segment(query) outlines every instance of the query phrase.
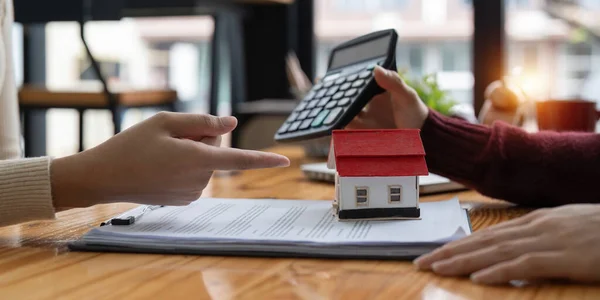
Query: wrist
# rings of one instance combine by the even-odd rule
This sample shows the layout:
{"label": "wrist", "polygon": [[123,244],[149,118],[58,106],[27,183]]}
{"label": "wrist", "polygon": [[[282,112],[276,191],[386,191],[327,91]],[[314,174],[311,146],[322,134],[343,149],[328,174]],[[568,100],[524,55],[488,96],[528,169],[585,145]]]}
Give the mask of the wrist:
{"label": "wrist", "polygon": [[93,199],[94,195],[88,181],[88,177],[85,172],[85,167],[79,162],[80,154],[69,156],[52,160],[51,169],[51,175],[52,199],[54,207],[58,209],[65,208],[74,208],[90,206],[98,202]]}
{"label": "wrist", "polygon": [[430,112],[430,108],[426,105],[419,99],[417,112],[418,110],[418,117],[416,123],[416,128],[422,129],[425,123],[429,117]]}
{"label": "wrist", "polygon": [[421,100],[417,98],[413,103],[407,103],[402,106],[399,102],[394,109],[397,113],[395,116],[396,127],[400,129],[412,128],[413,129],[421,129],[424,125],[429,115],[429,109]]}

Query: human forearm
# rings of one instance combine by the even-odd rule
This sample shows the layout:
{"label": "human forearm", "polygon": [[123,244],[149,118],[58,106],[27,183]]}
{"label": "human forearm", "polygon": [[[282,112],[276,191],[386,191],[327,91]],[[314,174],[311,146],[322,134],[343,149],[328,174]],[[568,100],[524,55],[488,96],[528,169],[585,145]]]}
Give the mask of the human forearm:
{"label": "human forearm", "polygon": [[431,111],[422,129],[422,139],[427,153],[426,157],[430,171],[453,179],[479,191],[485,195],[525,205],[538,206],[549,206],[579,202],[600,202],[600,192],[595,186],[597,180],[600,176],[600,135],[586,134],[542,132],[534,134],[529,134],[518,128],[498,123],[491,127],[473,124],[445,117]]}

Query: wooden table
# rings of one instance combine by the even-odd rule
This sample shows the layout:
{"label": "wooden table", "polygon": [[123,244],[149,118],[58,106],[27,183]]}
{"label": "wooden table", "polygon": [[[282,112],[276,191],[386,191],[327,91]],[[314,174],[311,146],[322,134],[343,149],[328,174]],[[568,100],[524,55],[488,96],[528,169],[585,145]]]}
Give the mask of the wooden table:
{"label": "wooden table", "polygon": [[[66,242],[77,238],[98,223],[135,206],[130,204],[114,204],[60,212],[56,221],[34,222],[15,226],[0,228],[0,299],[139,299],[143,298],[170,299],[330,299],[563,299],[600,299],[600,287],[562,284],[558,285],[519,287],[488,287],[476,285],[464,278],[443,278],[428,273],[416,271],[410,262],[343,260],[258,258],[129,254],[113,254],[69,252]],[[246,198],[314,199],[332,199],[333,186],[326,183],[315,183],[304,179],[299,167],[300,163],[312,161],[304,158],[301,150],[296,148],[277,148],[272,150],[284,154],[292,159],[292,167],[285,169],[273,169],[250,171],[239,173],[217,173],[209,185],[204,196]],[[476,230],[525,213],[523,209],[511,208],[505,203],[488,199],[474,192],[468,192],[422,197],[423,201],[433,201],[458,196],[465,205],[470,206],[473,225]]]}

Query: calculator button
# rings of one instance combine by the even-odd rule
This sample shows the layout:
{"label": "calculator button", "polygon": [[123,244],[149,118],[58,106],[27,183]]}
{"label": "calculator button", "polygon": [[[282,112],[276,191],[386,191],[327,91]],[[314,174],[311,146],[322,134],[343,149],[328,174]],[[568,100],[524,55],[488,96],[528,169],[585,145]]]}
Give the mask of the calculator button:
{"label": "calculator button", "polygon": [[302,111],[298,117],[297,120],[302,120],[306,119],[308,115],[311,112],[308,110],[304,110],[306,111]]}
{"label": "calculator button", "polygon": [[307,102],[305,101],[303,101],[297,106],[296,111],[298,111],[299,112],[305,109],[307,105]]}
{"label": "calculator button", "polygon": [[338,102],[334,100],[330,102],[329,102],[325,108],[328,109],[334,108],[338,103]]}
{"label": "calculator button", "polygon": [[317,116],[322,109],[323,108],[316,107],[318,108],[315,108],[310,112],[308,116],[309,118],[313,118]]}
{"label": "calculator button", "polygon": [[323,84],[324,89],[325,88],[328,88],[332,86],[334,83],[334,81],[332,80],[330,81],[328,81]]}
{"label": "calculator button", "polygon": [[374,69],[377,64],[375,63],[374,63],[370,65],[366,68],[366,70],[371,71],[375,70]]}
{"label": "calculator button", "polygon": [[297,121],[293,123],[292,124],[289,129],[288,132],[296,131],[299,127],[301,125],[301,121]]}
{"label": "calculator button", "polygon": [[323,97],[327,91],[327,89],[323,89],[321,90],[316,94],[315,98],[319,99]]}
{"label": "calculator button", "polygon": [[317,90],[313,89],[304,97],[304,99],[305,101],[313,99],[314,95],[315,97],[315,91]]}
{"label": "calculator button", "polygon": [[353,81],[357,79],[358,78],[358,74],[351,74],[353,75],[349,75],[347,78],[348,81]]}
{"label": "calculator button", "polygon": [[348,105],[351,101],[350,98],[344,98],[340,100],[339,99],[338,104],[340,106],[344,106]]}
{"label": "calculator button", "polygon": [[312,108],[316,107],[319,101],[320,100],[312,100],[307,106],[308,109],[312,109]]}
{"label": "calculator button", "polygon": [[348,89],[352,86],[352,83],[351,82],[347,82],[343,84],[340,88],[341,91],[344,91]]}
{"label": "calculator button", "polygon": [[314,85],[313,90],[318,90],[322,88],[323,86],[323,84],[321,83],[317,83],[319,84]]}
{"label": "calculator button", "polygon": [[348,97],[352,97],[353,96],[357,93],[357,89],[353,89],[355,88],[351,89],[345,92],[344,96]]}
{"label": "calculator button", "polygon": [[291,122],[296,121],[296,120],[298,117],[299,113],[295,112],[293,112],[287,120],[287,122]]}
{"label": "calculator button", "polygon": [[338,108],[333,109],[326,119],[324,120],[324,124],[326,125],[330,125],[336,121],[343,111],[344,110],[340,107],[336,107]]}
{"label": "calculator button", "polygon": [[281,127],[278,132],[281,134],[286,132],[290,126],[292,124],[288,123],[284,123]]}
{"label": "calculator button", "polygon": [[313,127],[317,127],[321,126],[323,122],[326,118],[329,113],[329,110],[323,110],[314,120],[311,125]]}
{"label": "calculator button", "polygon": [[371,77],[372,72],[368,71],[364,71],[360,73],[358,77],[361,79],[364,79],[369,77],[370,75]]}
{"label": "calculator button", "polygon": [[334,86],[329,89],[325,95],[327,96],[331,96],[335,94],[339,89],[339,86],[336,85]]}
{"label": "calculator button", "polygon": [[332,98],[330,97],[324,97],[326,98],[322,98],[317,105],[317,107],[322,107],[326,105],[329,101]]}
{"label": "calculator button", "polygon": [[344,77],[340,77],[342,78],[338,78],[335,82],[336,85],[339,85],[345,82],[346,80],[346,78]]}
{"label": "calculator button", "polygon": [[309,118],[311,119],[307,119],[303,121],[299,127],[300,130],[303,130],[309,128],[312,122],[313,122],[313,118]]}
{"label": "calculator button", "polygon": [[342,91],[341,91],[337,93],[331,98],[334,100],[336,100],[342,98],[344,96],[344,92]]}
{"label": "calculator button", "polygon": [[363,84],[364,86],[365,80],[361,79],[360,79],[356,81],[352,84],[353,89],[354,88],[357,88],[362,86]]}

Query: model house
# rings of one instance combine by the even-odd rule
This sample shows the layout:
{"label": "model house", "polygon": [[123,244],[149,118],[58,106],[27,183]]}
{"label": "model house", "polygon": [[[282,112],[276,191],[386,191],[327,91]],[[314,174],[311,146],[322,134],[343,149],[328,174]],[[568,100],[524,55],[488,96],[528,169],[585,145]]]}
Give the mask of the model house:
{"label": "model house", "polygon": [[360,219],[411,219],[420,217],[419,202],[419,175],[428,175],[424,151],[419,130],[337,130],[332,133],[331,149],[329,154],[328,167],[336,170],[334,207],[339,220]]}

